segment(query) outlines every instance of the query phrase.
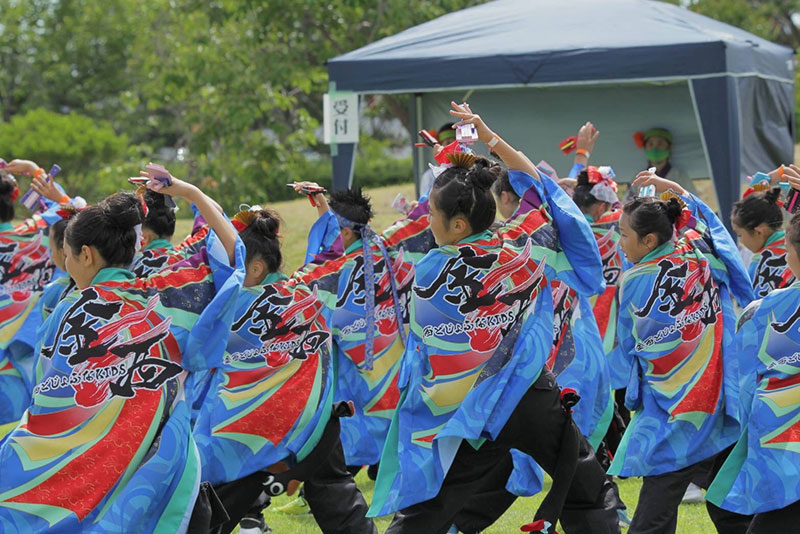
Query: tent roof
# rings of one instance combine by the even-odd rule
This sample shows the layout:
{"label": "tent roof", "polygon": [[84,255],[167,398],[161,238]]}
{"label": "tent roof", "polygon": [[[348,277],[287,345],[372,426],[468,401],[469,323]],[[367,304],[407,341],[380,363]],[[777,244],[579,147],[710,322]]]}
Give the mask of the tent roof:
{"label": "tent roof", "polygon": [[416,92],[459,87],[516,86],[558,83],[683,78],[713,75],[760,76],[793,83],[793,50],[770,42],[742,30],[697,14],[679,6],[653,0],[498,0],[445,15],[330,60],[328,64],[330,80],[337,83],[337,89],[361,92]]}

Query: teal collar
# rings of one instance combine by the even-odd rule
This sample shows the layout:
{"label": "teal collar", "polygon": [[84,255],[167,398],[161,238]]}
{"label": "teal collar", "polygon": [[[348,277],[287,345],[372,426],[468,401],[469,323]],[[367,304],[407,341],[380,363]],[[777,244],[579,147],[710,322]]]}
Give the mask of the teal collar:
{"label": "teal collar", "polygon": [[641,264],[655,258],[666,255],[672,252],[675,248],[675,244],[669,239],[668,241],[658,247],[657,247],[644,256],[640,261]]}
{"label": "teal collar", "polygon": [[260,285],[266,285],[289,279],[283,272],[270,272],[263,280]]}
{"label": "teal collar", "polygon": [[9,232],[14,230],[14,225],[10,222],[2,222],[4,223],[0,223],[0,232]]}
{"label": "teal collar", "polygon": [[169,240],[162,238],[157,238],[149,243],[148,245],[144,247],[144,250],[162,249],[171,250],[173,249],[173,245]]}
{"label": "teal collar", "polygon": [[454,245],[457,245],[463,243],[469,243],[481,240],[488,240],[492,238],[494,234],[493,234],[492,230],[488,229],[487,230],[468,236],[463,239]]}
{"label": "teal collar", "polygon": [[359,238],[351,244],[345,251],[345,254],[348,254],[357,250],[359,250],[363,248],[362,241],[361,237]]}
{"label": "teal collar", "polygon": [[115,267],[107,267],[98,271],[98,272],[93,279],[90,285],[96,285],[103,282],[116,281],[125,281],[134,279],[135,275],[127,269]]}
{"label": "teal collar", "polygon": [[[781,229],[772,233],[766,240],[762,249],[763,250],[772,244],[780,240],[785,238],[785,231]],[[2,231],[1,226],[0,231]]]}

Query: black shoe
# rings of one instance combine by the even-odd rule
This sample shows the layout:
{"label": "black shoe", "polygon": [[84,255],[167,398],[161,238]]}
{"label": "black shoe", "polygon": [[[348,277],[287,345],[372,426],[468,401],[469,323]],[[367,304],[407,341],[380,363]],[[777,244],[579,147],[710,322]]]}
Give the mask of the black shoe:
{"label": "black shoe", "polygon": [[272,530],[266,523],[262,515],[258,517],[244,517],[240,522],[240,534],[271,534]]}
{"label": "black shoe", "polygon": [[379,466],[380,465],[376,463],[376,464],[368,466],[367,473],[369,479],[375,481],[377,477]]}

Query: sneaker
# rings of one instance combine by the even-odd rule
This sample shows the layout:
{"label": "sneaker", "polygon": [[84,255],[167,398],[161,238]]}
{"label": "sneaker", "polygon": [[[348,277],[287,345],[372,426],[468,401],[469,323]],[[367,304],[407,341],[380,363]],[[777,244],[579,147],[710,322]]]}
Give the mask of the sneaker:
{"label": "sneaker", "polygon": [[245,517],[241,520],[239,525],[240,527],[239,534],[271,534],[272,530],[266,523],[263,517]]}
{"label": "sneaker", "polygon": [[684,504],[701,504],[705,502],[705,498],[701,488],[694,484],[690,483],[683,497],[681,502]]}
{"label": "sneaker", "polygon": [[617,509],[618,520],[620,528],[629,528],[631,524],[631,519],[628,515],[626,510],[622,509]]}
{"label": "sneaker", "polygon": [[279,507],[273,508],[269,508],[270,511],[274,513],[278,513],[286,515],[302,515],[311,513],[310,508],[306,500],[302,496],[298,496],[297,498]]}

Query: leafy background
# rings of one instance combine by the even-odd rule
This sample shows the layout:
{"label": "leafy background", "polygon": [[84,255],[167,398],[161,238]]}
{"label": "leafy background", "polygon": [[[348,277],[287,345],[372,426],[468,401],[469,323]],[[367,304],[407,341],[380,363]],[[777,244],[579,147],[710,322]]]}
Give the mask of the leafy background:
{"label": "leafy background", "polygon": [[[327,89],[326,60],[440,15],[476,4],[481,0],[214,0],[0,0],[0,157],[33,159],[45,166],[58,162],[64,170],[61,179],[69,191],[93,201],[124,186],[124,179],[152,159],[167,163],[174,173],[200,185],[230,211],[242,202],[278,201],[292,195],[284,183],[296,179],[330,182],[330,160],[326,146],[321,144],[322,95]],[[367,97],[355,174],[356,183],[368,186],[411,181],[406,95]],[[686,7],[793,47],[800,45],[800,30],[795,22],[800,0],[683,0]]]}

